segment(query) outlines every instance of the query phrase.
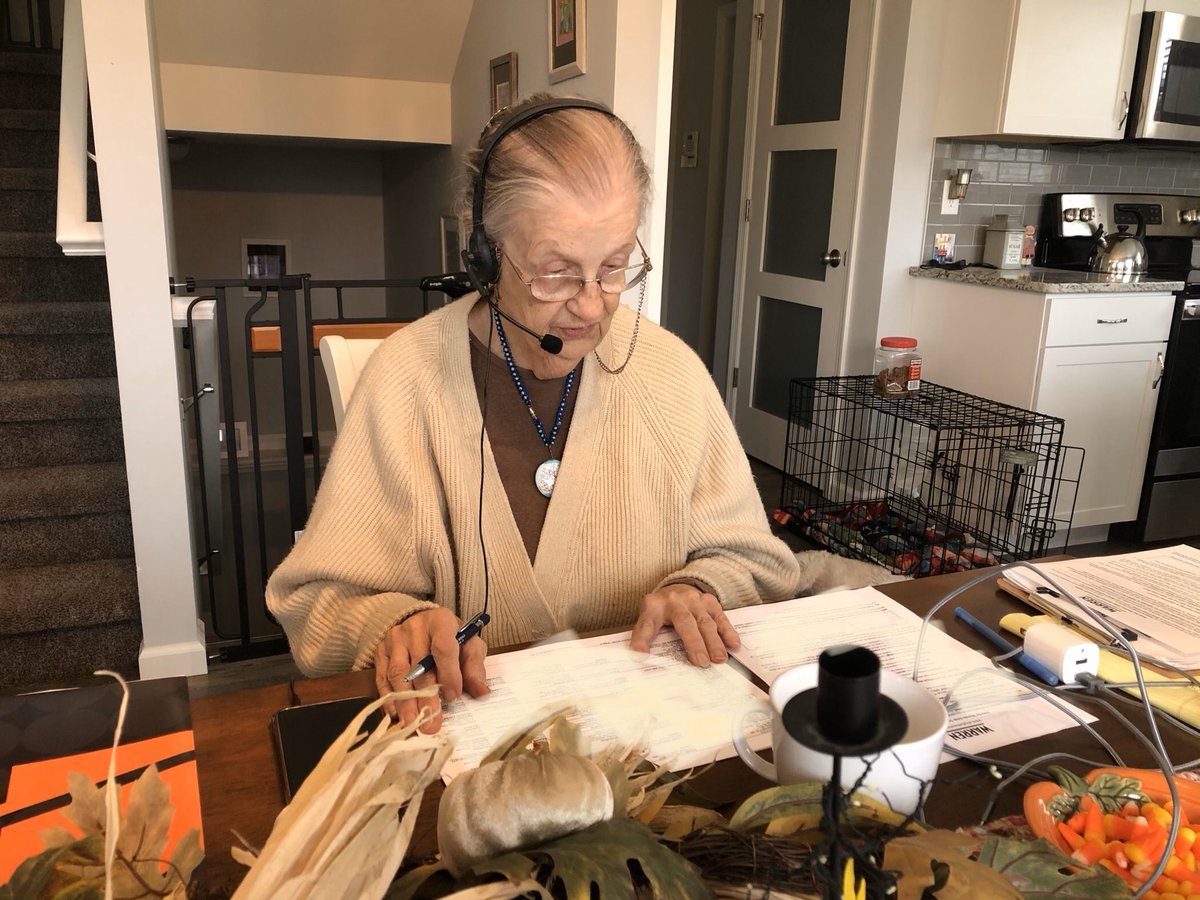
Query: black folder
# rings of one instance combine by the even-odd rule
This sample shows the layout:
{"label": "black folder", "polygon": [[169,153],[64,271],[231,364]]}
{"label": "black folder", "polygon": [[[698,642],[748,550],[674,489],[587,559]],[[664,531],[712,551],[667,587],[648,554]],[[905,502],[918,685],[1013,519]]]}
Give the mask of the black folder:
{"label": "black folder", "polygon": [[[280,765],[281,783],[284,802],[289,802],[305,779],[313,770],[327,749],[361,710],[377,698],[367,696],[359,696],[350,698],[284,708],[274,715],[271,722]],[[360,730],[362,734],[368,733],[381,719],[382,713],[377,711],[367,718]]]}

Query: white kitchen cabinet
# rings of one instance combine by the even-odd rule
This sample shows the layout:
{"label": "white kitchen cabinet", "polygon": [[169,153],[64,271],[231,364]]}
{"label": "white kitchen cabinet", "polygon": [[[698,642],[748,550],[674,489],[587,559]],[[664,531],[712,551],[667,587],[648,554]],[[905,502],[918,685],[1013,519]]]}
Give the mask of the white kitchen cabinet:
{"label": "white kitchen cabinet", "polygon": [[924,358],[923,375],[928,381],[1064,419],[1064,444],[1084,448],[1085,457],[1073,523],[1078,528],[1136,519],[1158,392],[1157,385],[1174,307],[1172,293],[1053,294],[922,278],[914,283],[913,335],[919,339]]}
{"label": "white kitchen cabinet", "polygon": [[1046,136],[1070,138],[1116,139],[1124,136],[1140,25],[1146,0],[956,0],[947,6],[948,19],[942,51],[934,133],[940,136]]}
{"label": "white kitchen cabinet", "polygon": [[1156,381],[1161,373],[1165,344],[1146,343],[1046,348],[1043,355],[1035,407],[1037,411],[1065,419],[1065,442],[1086,448],[1083,476],[1076,499],[1075,525],[1084,526],[1133,520],[1137,515],[1157,397]]}

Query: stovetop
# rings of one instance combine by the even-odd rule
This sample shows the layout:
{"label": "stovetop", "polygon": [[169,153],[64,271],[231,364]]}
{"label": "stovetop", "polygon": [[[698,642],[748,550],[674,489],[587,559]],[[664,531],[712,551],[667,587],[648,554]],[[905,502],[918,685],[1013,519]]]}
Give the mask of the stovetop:
{"label": "stovetop", "polygon": [[1200,283],[1200,196],[1112,193],[1053,193],[1044,195],[1038,230],[1035,265],[1086,272],[1100,227],[1107,233],[1115,232],[1122,226],[1130,233],[1136,232],[1138,211],[1145,220],[1145,241],[1150,277]]}

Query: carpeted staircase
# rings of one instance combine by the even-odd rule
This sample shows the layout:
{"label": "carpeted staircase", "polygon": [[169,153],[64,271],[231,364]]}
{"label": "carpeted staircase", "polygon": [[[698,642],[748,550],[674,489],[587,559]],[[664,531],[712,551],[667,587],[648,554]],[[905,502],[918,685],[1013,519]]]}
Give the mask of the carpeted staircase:
{"label": "carpeted staircase", "polygon": [[55,241],[60,56],[54,53],[0,50],[0,690],[69,682],[103,667],[134,674],[141,633],[104,257],[65,258]]}

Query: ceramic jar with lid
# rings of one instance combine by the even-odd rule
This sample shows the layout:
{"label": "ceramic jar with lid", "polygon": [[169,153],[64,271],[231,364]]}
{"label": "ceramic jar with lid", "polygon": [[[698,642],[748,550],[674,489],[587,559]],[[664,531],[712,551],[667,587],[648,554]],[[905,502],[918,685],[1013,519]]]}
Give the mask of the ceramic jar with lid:
{"label": "ceramic jar with lid", "polygon": [[899,336],[882,337],[875,353],[874,372],[874,392],[882,397],[893,398],[913,396],[920,391],[922,362],[917,340],[911,337]]}

